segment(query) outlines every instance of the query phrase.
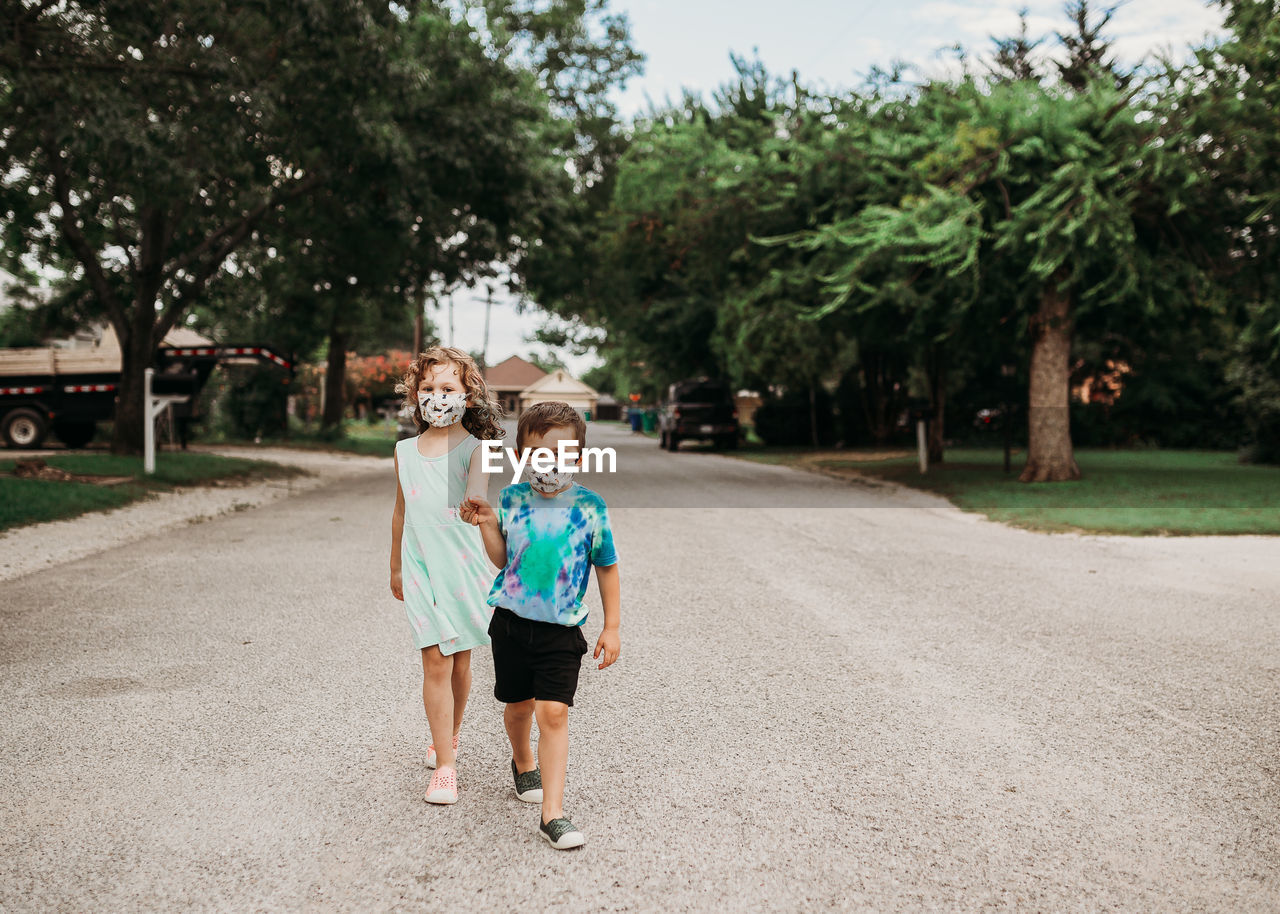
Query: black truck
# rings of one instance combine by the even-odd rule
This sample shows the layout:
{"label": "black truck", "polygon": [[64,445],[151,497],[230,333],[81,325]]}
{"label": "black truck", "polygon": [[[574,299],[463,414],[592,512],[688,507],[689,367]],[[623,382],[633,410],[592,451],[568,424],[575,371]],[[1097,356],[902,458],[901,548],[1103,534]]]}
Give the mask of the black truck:
{"label": "black truck", "polygon": [[711,441],[716,447],[733,448],[738,445],[740,432],[738,414],[732,390],[726,384],[706,378],[697,378],[679,382],[669,387],[666,400],[661,406],[658,416],[659,445],[674,452],[682,441],[698,439]]}
{"label": "black truck", "polygon": [[[113,419],[121,369],[120,349],[113,334],[107,332],[99,345],[80,349],[48,347],[0,349],[0,436],[8,448],[40,448],[51,431],[68,448],[84,447],[94,436],[96,423]],[[235,346],[208,344],[194,345],[162,344],[158,353],[152,393],[197,396],[219,363],[266,361],[292,373],[293,362],[270,347],[258,344]]]}

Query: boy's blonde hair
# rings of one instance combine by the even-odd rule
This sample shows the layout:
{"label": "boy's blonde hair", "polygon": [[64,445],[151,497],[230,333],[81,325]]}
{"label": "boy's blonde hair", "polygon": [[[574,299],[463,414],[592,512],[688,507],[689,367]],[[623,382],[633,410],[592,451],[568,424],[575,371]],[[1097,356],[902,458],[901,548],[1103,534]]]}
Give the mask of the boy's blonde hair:
{"label": "boy's blonde hair", "polygon": [[461,422],[465,429],[478,439],[499,439],[505,437],[505,430],[500,423],[503,413],[501,406],[489,390],[475,360],[463,350],[453,347],[434,346],[424,351],[411,362],[401,382],[396,387],[396,392],[405,396],[420,434],[430,426],[422,415],[417,396],[419,384],[438,365],[452,364],[456,366],[463,386],[470,398]]}
{"label": "boy's blonde hair", "polygon": [[525,447],[525,442],[530,435],[541,435],[553,428],[573,428],[579,447],[585,447],[586,424],[580,412],[563,401],[544,401],[533,405],[523,412],[518,420],[516,441],[518,450],[523,451]]}

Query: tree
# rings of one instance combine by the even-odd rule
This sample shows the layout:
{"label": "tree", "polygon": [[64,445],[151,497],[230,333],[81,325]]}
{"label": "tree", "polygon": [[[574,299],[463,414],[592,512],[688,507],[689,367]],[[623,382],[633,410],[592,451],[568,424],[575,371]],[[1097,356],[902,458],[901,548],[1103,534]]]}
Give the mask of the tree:
{"label": "tree", "polygon": [[[1200,178],[1179,151],[1182,135],[1164,110],[1167,96],[1122,94],[1113,83],[1095,80],[1083,92],[1028,81],[1002,82],[988,88],[968,79],[920,93],[918,128],[931,147],[915,170],[923,185],[894,205],[871,206],[807,233],[797,244],[828,253],[838,265],[827,277],[832,296],[824,311],[854,305],[861,309],[909,293],[918,294],[928,327],[989,326],[1004,306],[980,294],[984,285],[1014,289],[1017,320],[1030,336],[1028,458],[1021,477],[1025,482],[1076,479],[1068,406],[1071,341],[1077,319],[1154,323],[1200,304],[1193,291],[1206,258],[1201,257],[1202,215],[1191,207]],[[1025,278],[1019,285],[993,280],[993,273]]]}
{"label": "tree", "polygon": [[[595,261],[582,255],[595,241],[598,218],[610,199],[619,159],[629,143],[611,94],[642,68],[643,56],[634,49],[626,16],[609,12],[606,0],[486,0],[484,7],[494,43],[516,64],[534,74],[551,102],[552,122],[542,143],[563,165],[551,179],[556,190],[544,193],[530,212],[538,227],[536,235],[525,238],[520,250],[518,268],[510,272],[513,289],[552,313],[571,320],[591,315],[600,291],[593,284]],[[578,350],[589,347],[596,333],[591,328],[566,341]]]}
{"label": "tree", "polygon": [[267,220],[284,221],[300,195],[322,186],[345,167],[359,146],[375,141],[382,128],[374,101],[395,75],[388,65],[387,36],[395,21],[389,6],[361,0],[316,4],[301,0],[248,7],[219,0],[183,0],[159,8],[150,3],[84,4],[8,4],[0,24],[0,101],[7,130],[0,142],[0,190],[8,216],[3,248],[7,258],[35,257],[55,266],[75,263],[69,279],[115,327],[124,356],[112,450],[132,453],[141,449],[143,425],[142,378],[164,336],[233,262],[233,256]]}
{"label": "tree", "polygon": [[1019,34],[1010,37],[990,39],[995,47],[988,74],[996,81],[1037,81],[1039,77],[1037,63],[1034,57],[1036,48],[1042,43],[1042,39],[1031,40],[1028,33],[1028,20],[1029,10],[1025,7],[1019,10]]}
{"label": "tree", "polygon": [[655,387],[692,375],[729,376],[732,380],[811,385],[832,368],[816,351],[798,352],[796,347],[825,345],[828,341],[817,328],[769,318],[770,308],[793,308],[796,291],[753,246],[752,234],[794,229],[806,219],[805,201],[784,202],[764,185],[788,169],[784,163],[797,148],[798,98],[793,86],[770,78],[761,64],[734,57],[739,78],[719,91],[710,104],[689,95],[678,108],[656,111],[639,126],[618,166],[609,205],[600,212],[587,256],[560,273],[560,285],[542,284],[558,313],[600,326],[606,334],[602,346],[620,388]]}
{"label": "tree", "polygon": [[553,129],[546,97],[530,73],[509,66],[476,29],[433,7],[425,7],[400,26],[392,60],[407,73],[426,76],[396,82],[383,100],[389,130],[382,144],[355,158],[331,185],[311,191],[301,202],[297,238],[278,253],[292,288],[287,300],[305,303],[301,320],[319,321],[327,338],[326,397],[322,425],[336,429],[345,413],[345,355],[387,326],[408,325],[408,309],[428,291],[476,281],[503,266],[516,270],[519,251],[539,231],[535,215],[542,201],[558,193],[557,158],[542,141]]}
{"label": "tree", "polygon": [[[389,6],[355,0],[320,5],[304,0],[250,8],[215,0],[184,0],[159,12],[146,3],[6,7],[0,50],[0,87],[10,130],[3,136],[3,200],[9,213],[3,251],[12,260],[33,256],[68,273],[67,289],[114,324],[125,352],[114,449],[141,448],[141,377],[165,333],[216,286],[224,303],[239,298],[229,287],[270,273],[290,323],[323,325],[331,361],[327,421],[335,424],[343,408],[342,361],[354,336],[382,321],[402,319],[407,306],[433,290],[519,267],[566,188],[564,160],[586,163],[606,155],[607,134],[591,142],[590,129],[609,109],[604,95],[637,62],[622,18],[608,15],[602,0],[487,4],[456,18],[451,4],[413,1]],[[583,125],[562,113],[567,106],[582,115]]]}
{"label": "tree", "polygon": [[1273,0],[1229,0],[1225,24],[1231,32],[1225,40],[1201,50],[1174,89],[1184,133],[1195,140],[1184,145],[1184,153],[1195,161],[1198,171],[1208,176],[1201,208],[1211,212],[1228,243],[1211,250],[1224,296],[1235,303],[1239,330],[1229,371],[1258,459],[1280,463],[1280,293],[1275,264],[1280,261],[1280,134],[1276,127],[1275,112],[1280,104],[1280,4]]}
{"label": "tree", "polygon": [[1070,0],[1063,9],[1074,27],[1074,31],[1055,33],[1066,54],[1066,59],[1055,64],[1058,76],[1065,84],[1077,92],[1085,90],[1092,81],[1099,79],[1112,79],[1118,89],[1126,89],[1133,75],[1121,71],[1111,53],[1111,42],[1102,36],[1117,7],[1104,8],[1095,21],[1087,0]]}

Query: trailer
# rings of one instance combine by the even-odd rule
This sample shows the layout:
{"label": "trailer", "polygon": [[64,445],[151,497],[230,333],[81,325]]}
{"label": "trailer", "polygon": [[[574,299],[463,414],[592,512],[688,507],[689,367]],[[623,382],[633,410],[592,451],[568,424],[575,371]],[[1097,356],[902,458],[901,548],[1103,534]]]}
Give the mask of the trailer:
{"label": "trailer", "polygon": [[[0,436],[8,448],[40,448],[50,432],[69,448],[82,448],[93,438],[97,422],[113,419],[122,366],[121,352],[114,332],[107,326],[96,346],[81,348],[40,347],[0,349]],[[197,397],[218,364],[265,362],[279,367],[293,375],[294,361],[264,344],[218,345],[184,329],[169,335],[158,351],[153,393]]]}

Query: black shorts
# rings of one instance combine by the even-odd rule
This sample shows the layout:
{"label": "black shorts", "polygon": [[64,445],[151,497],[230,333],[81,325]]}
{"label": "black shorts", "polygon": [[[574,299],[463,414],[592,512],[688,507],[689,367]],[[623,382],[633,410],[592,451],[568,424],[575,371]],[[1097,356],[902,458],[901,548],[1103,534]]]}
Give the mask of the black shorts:
{"label": "black shorts", "polygon": [[495,607],[488,630],[494,660],[495,680],[494,694],[497,700],[506,703],[517,703],[532,699],[561,702],[569,706],[573,705],[583,655],[587,652],[587,643],[580,626],[569,626],[525,619],[502,607]]}

